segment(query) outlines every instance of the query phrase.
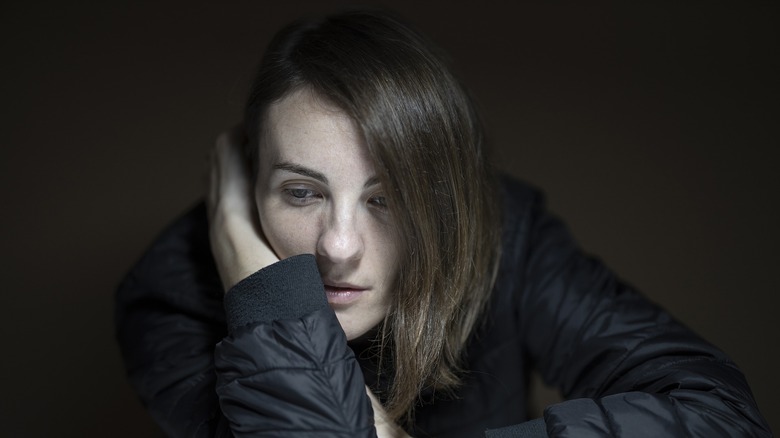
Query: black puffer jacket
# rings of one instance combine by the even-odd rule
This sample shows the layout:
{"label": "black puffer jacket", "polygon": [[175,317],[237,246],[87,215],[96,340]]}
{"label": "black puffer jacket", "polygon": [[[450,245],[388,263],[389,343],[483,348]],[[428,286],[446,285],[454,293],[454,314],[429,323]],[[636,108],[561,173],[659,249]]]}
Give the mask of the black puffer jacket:
{"label": "black puffer jacket", "polygon": [[[580,253],[563,225],[544,211],[539,194],[520,182],[504,181],[504,254],[488,314],[468,346],[466,381],[454,397],[444,398],[423,392],[410,433],[414,436],[470,437],[488,436],[530,436],[535,433],[558,437],[771,436],[741,372],[722,352],[708,344],[612,275],[601,263]],[[169,436],[320,436],[347,437],[374,436],[371,404],[364,390],[364,382],[375,388],[389,384],[387,375],[378,379],[372,359],[364,354],[365,345],[348,345],[333,312],[328,308],[313,255],[302,255],[288,259],[257,272],[237,285],[224,298],[210,252],[205,209],[200,205],[167,229],[122,283],[117,294],[117,333],[131,382],[154,418]],[[534,366],[548,383],[560,388],[568,401],[546,408],[543,421],[526,422],[527,377]]]}

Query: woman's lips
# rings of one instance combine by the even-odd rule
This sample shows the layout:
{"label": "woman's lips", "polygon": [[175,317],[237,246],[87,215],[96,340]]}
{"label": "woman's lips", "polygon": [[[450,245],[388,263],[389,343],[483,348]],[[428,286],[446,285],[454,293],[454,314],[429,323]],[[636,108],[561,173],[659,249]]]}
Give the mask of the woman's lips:
{"label": "woman's lips", "polygon": [[330,304],[348,304],[358,299],[366,290],[366,289],[351,286],[347,287],[342,287],[327,285],[326,283],[325,288],[327,299]]}

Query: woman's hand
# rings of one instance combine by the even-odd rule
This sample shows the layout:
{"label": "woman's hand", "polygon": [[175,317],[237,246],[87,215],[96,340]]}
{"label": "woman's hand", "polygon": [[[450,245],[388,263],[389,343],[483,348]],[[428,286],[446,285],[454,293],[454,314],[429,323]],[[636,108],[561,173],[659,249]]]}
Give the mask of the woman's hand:
{"label": "woman's hand", "polygon": [[366,392],[371,400],[374,416],[375,426],[378,438],[411,438],[403,429],[389,418],[381,403],[373,393],[366,385]]}
{"label": "woman's hand", "polygon": [[279,260],[263,237],[256,210],[247,164],[242,153],[242,147],[246,140],[242,124],[228,131],[224,132],[217,138],[210,165],[210,180],[207,201],[211,249],[225,291],[255,272]]}

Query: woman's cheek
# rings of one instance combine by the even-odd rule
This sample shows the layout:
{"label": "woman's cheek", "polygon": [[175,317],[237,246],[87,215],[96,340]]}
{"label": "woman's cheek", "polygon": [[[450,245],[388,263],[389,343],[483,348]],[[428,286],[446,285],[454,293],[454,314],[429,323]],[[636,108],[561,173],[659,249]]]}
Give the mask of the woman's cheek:
{"label": "woman's cheek", "polygon": [[261,214],[261,227],[266,238],[274,251],[281,260],[298,254],[314,254],[316,249],[316,237],[312,237],[312,215],[307,215],[302,211],[287,211],[283,208],[268,206],[270,210],[266,210],[265,214]]}

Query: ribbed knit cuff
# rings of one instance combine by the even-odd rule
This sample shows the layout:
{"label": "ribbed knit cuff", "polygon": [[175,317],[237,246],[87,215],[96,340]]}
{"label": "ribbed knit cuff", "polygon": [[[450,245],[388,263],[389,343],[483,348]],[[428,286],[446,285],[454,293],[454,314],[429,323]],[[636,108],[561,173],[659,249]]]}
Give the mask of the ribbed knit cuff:
{"label": "ribbed knit cuff", "polygon": [[297,319],[327,306],[327,302],[321,277],[316,265],[315,256],[308,254],[291,257],[273,264],[258,271],[241,281],[228,291],[224,300],[228,329],[230,334],[239,327],[278,320]]}

